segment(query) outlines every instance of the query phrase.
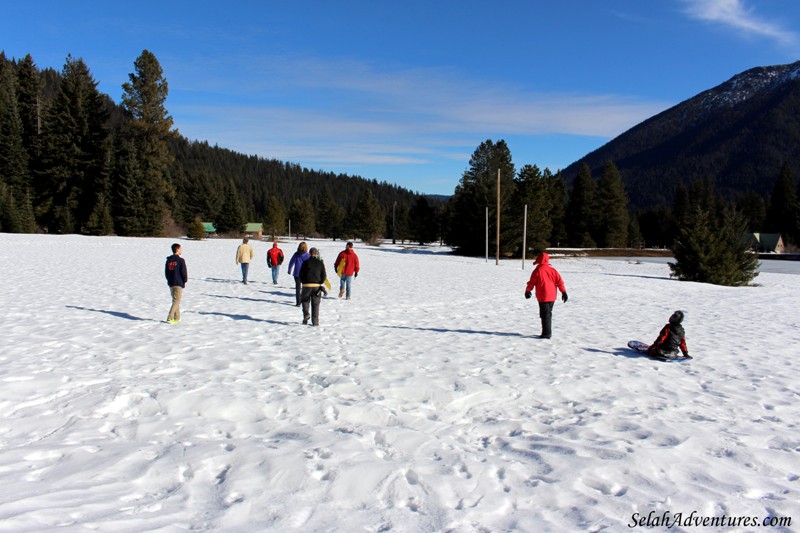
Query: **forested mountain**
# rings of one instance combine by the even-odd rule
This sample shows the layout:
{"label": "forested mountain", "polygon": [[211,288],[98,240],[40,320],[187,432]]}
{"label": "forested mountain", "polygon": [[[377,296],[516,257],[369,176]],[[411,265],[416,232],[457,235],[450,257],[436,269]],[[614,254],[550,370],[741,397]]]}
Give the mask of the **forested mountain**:
{"label": "forested mountain", "polygon": [[[273,231],[286,231],[291,219],[293,232],[334,237],[357,237],[371,240],[387,235],[403,239],[424,240],[408,219],[416,205],[433,209],[442,203],[389,183],[306,168],[296,164],[242,154],[178,135],[167,109],[168,82],[155,56],[146,50],[134,62],[119,105],[97,90],[97,84],[83,60],[68,56],[62,70],[38,69],[30,55],[17,62],[0,52],[0,231],[136,235],[146,236],[181,231],[197,220],[210,221],[231,233],[237,233],[246,222],[266,222]],[[440,231],[425,233],[424,239],[435,240]]]}
{"label": "forested mountain", "polygon": [[598,173],[607,161],[613,161],[619,170],[633,209],[671,205],[677,184],[710,178],[719,195],[732,200],[746,193],[754,193],[763,197],[772,191],[776,178],[785,164],[794,169],[800,169],[800,86],[800,62],[786,65],[753,68],[734,77],[721,85],[701,93],[643,122],[567,167],[562,173],[569,184],[574,181],[582,164],[587,164],[592,173]]}

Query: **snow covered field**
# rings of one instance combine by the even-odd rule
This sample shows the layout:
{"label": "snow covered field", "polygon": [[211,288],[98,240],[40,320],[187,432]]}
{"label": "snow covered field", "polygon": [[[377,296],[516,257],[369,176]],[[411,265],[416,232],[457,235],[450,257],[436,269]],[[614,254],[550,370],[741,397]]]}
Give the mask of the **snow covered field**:
{"label": "snow covered field", "polygon": [[[180,325],[165,324],[170,299],[162,269],[172,240],[0,234],[0,532],[260,531],[415,532],[584,531],[666,530],[663,519],[682,521],[669,531],[800,531],[800,312],[800,275],[761,273],[752,287],[732,288],[673,281],[665,264],[584,258],[552,260],[568,284],[569,302],[555,304],[553,340],[539,340],[536,303],[522,298],[531,265],[450,256],[441,248],[355,247],[363,266],[349,302],[330,297],[322,301],[320,328],[303,326],[284,264],[279,285],[271,285],[265,259],[267,243],[254,243],[258,259],[251,267],[251,284],[242,286],[234,255],[238,240],[182,241],[190,279],[185,291]],[[630,338],[651,342],[674,309],[685,309],[690,363],[662,363],[638,356],[625,347]],[[341,242],[317,241],[330,273]],[[699,519],[724,516],[739,524],[699,528]],[[298,244],[293,240],[280,245],[289,257]],[[777,527],[759,528],[765,518]]]}

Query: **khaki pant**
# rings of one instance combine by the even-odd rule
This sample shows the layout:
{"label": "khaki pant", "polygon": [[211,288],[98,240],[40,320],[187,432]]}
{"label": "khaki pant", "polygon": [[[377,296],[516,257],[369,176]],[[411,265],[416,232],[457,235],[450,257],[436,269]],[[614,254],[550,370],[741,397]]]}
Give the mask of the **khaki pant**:
{"label": "khaki pant", "polygon": [[172,304],[168,316],[168,320],[173,320],[180,321],[180,303],[181,301],[183,288],[179,286],[171,286],[170,291],[172,298]]}

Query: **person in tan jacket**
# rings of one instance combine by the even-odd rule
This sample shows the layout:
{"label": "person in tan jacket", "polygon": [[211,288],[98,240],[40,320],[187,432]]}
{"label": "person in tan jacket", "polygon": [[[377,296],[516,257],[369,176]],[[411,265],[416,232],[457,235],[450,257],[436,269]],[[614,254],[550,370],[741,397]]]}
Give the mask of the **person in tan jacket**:
{"label": "person in tan jacket", "polygon": [[249,243],[249,238],[245,237],[242,243],[237,247],[236,256],[236,264],[241,264],[242,276],[242,284],[248,284],[248,278],[249,264],[254,256],[254,252]]}

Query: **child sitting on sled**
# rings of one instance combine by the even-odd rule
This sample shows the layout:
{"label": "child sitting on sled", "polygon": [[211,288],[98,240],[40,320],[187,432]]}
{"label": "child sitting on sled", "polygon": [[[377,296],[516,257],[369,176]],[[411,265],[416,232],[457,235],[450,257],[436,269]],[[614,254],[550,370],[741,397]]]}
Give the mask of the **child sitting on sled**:
{"label": "child sitting on sled", "polygon": [[673,359],[678,357],[678,351],[682,352],[684,358],[691,359],[686,345],[684,328],[681,324],[684,318],[684,312],[679,310],[671,315],[667,324],[661,330],[658,337],[648,350],[648,355],[659,357]]}

